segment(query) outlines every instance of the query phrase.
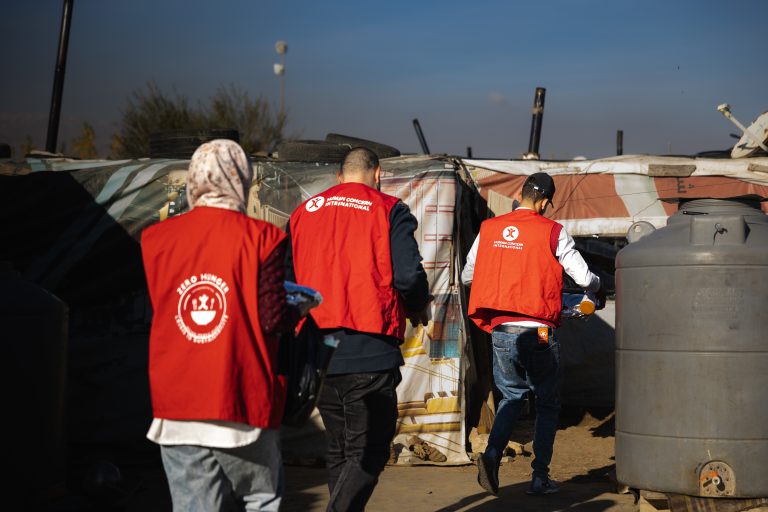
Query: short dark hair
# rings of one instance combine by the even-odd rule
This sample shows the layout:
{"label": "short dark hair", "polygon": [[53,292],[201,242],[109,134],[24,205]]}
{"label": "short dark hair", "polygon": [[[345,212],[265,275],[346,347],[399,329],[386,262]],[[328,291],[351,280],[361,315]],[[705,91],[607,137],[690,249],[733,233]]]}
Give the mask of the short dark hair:
{"label": "short dark hair", "polygon": [[527,199],[535,202],[540,200],[544,198],[544,193],[540,189],[536,188],[536,184],[530,180],[526,180],[523,186],[521,194],[523,199]]}
{"label": "short dark hair", "polygon": [[341,166],[341,173],[356,173],[373,171],[380,166],[378,156],[374,152],[367,148],[361,147],[357,147],[350,150],[345,157]]}

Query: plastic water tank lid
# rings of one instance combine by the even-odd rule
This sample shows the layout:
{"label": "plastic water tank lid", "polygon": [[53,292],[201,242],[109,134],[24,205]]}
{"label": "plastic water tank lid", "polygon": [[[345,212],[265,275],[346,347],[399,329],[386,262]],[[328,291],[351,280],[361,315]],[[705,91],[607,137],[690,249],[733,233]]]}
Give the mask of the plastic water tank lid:
{"label": "plastic water tank lid", "polygon": [[650,222],[644,221],[638,221],[633,223],[628,230],[626,238],[630,244],[638,241],[639,240],[655,231],[656,229]]}

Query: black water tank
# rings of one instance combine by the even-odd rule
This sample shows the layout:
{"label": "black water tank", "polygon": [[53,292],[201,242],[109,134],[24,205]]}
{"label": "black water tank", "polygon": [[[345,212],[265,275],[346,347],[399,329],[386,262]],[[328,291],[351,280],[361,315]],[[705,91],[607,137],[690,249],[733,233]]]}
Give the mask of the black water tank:
{"label": "black water tank", "polygon": [[10,486],[16,496],[31,499],[38,492],[51,490],[65,482],[65,412],[68,312],[66,304],[47,291],[23,279],[8,262],[0,262],[0,325],[2,325],[4,360],[9,362],[4,375],[6,380],[2,394],[3,407],[9,457],[4,460],[13,481]]}
{"label": "black water tank", "polygon": [[768,333],[768,219],[756,201],[702,199],[685,203],[665,226],[620,250],[616,260],[616,375],[616,448],[617,476],[620,482],[640,489],[709,497],[768,497],[768,478],[764,467],[768,458]]}

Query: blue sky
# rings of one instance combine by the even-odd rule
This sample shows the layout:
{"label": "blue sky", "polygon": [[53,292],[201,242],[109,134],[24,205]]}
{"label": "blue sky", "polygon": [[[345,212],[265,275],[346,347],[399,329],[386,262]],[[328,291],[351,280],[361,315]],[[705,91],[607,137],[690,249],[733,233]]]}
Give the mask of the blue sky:
{"label": "blue sky", "polygon": [[[279,82],[271,67],[278,59],[273,46],[278,39],[288,42],[285,79],[290,133],[317,140],[332,131],[390,143],[405,152],[420,151],[411,120],[419,118],[432,151],[463,155],[469,145],[478,157],[515,158],[527,149],[534,88],[547,87],[541,151],[546,158],[601,157],[615,153],[616,130],[624,129],[624,153],[688,153],[730,147],[735,129],[714,107],[728,101],[736,117],[746,124],[768,108],[768,68],[764,54],[768,0],[655,0],[445,1],[333,2],[250,0],[192,1],[133,1],[75,0],[62,113],[61,141],[73,138],[84,120],[95,124],[98,137],[105,142],[114,131],[128,94],[150,81],[196,100],[206,100],[218,87],[232,84],[279,105]],[[40,146],[44,146],[62,4],[61,0],[4,0],[0,6],[0,46],[4,54],[0,84],[0,140],[16,144],[28,134]]]}

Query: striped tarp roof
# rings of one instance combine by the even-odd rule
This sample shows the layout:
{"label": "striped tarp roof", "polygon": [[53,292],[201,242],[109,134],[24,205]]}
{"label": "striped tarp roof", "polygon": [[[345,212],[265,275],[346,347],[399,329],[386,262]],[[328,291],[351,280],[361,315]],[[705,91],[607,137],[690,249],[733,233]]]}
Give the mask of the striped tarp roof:
{"label": "striped tarp roof", "polygon": [[[510,211],[527,176],[536,172],[546,172],[553,176],[557,190],[553,202],[555,206],[547,215],[564,225],[573,236],[624,236],[632,223],[640,220],[649,222],[658,228],[666,225],[667,218],[676,212],[680,201],[701,198],[723,198],[746,197],[764,200],[768,197],[768,158],[726,159],[638,156],[629,155],[598,160],[561,162],[462,160],[482,195],[496,215]],[[768,203],[762,201],[763,211],[768,211]]]}

